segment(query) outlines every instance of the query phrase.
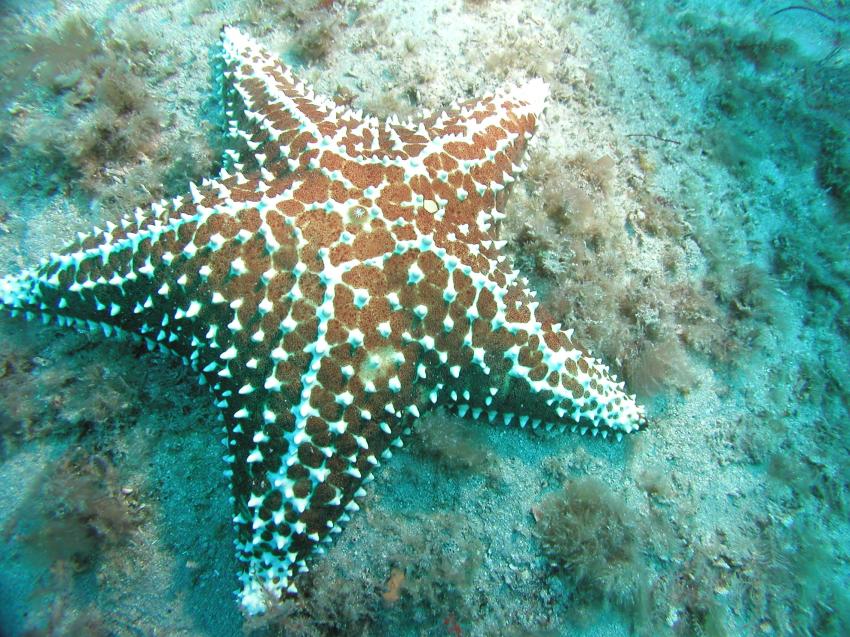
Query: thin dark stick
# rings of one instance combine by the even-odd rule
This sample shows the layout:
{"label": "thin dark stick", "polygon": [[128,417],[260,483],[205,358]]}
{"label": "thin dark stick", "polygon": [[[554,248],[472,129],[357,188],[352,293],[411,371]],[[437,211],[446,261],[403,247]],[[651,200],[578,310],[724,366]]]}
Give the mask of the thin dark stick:
{"label": "thin dark stick", "polygon": [[627,138],[638,137],[649,137],[660,141],[674,144],[678,145],[682,142],[677,141],[677,140],[665,138],[654,134],[644,133],[638,134],[627,134],[626,136]]}
{"label": "thin dark stick", "polygon": [[818,62],[818,64],[822,64],[826,62],[836,55],[841,49],[841,47],[837,46],[832,49],[832,50],[828,55]]}
{"label": "thin dark stick", "polygon": [[802,5],[792,5],[776,11],[769,16],[772,17],[784,12],[792,10],[802,10],[811,12],[832,22],[835,22],[835,19],[824,13],[814,8]]}

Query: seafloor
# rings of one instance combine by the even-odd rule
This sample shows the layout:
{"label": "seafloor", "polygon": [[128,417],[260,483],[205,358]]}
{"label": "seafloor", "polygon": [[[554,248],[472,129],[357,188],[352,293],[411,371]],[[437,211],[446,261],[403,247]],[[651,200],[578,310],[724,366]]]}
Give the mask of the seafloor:
{"label": "seafloor", "polygon": [[545,124],[531,145],[527,171],[514,186],[503,231],[510,252],[556,316],[623,376],[648,407],[652,428],[620,443],[473,424],[440,411],[423,418],[404,452],[379,473],[363,509],[302,584],[303,594],[269,617],[244,622],[233,597],[235,563],[217,422],[208,395],[178,363],[132,346],[2,317],[0,327],[0,635],[228,636],[233,635],[850,635],[848,488],[850,143],[850,10],[846,3],[721,0],[592,1],[156,0],[141,2],[5,0],[0,9],[0,274],[30,265],[74,236],[211,172],[221,148],[215,102],[209,96],[209,57],[223,23],[237,24],[281,55],[322,92],[378,115],[409,114],[537,75],[553,86]]}

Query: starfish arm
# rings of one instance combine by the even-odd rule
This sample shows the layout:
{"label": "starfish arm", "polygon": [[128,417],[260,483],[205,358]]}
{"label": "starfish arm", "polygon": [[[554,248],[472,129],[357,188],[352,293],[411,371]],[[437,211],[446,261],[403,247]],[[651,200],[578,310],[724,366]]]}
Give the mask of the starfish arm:
{"label": "starfish arm", "polygon": [[290,68],[252,39],[233,27],[225,27],[221,34],[221,55],[217,70],[227,126],[226,132],[231,141],[232,148],[225,152],[225,160],[243,164],[248,171],[261,167],[278,176],[298,168],[317,167],[316,160],[322,149],[352,144],[352,153],[356,144],[354,137],[371,145],[377,138],[377,120],[352,111],[315,92],[311,87],[294,76]]}
{"label": "starfish arm", "polygon": [[[455,227],[465,224],[477,224],[479,211],[493,211],[502,208],[515,175],[523,171],[522,160],[528,140],[532,137],[543,109],[549,87],[542,80],[534,79],[522,85],[510,87],[427,118],[420,129],[428,132],[429,140],[418,158],[422,165],[421,176],[410,180],[412,189],[426,199],[433,199],[446,208],[444,224]],[[496,221],[503,215],[496,213]],[[417,174],[412,169],[407,174]]]}
{"label": "starfish arm", "polygon": [[418,375],[432,402],[449,402],[459,413],[512,423],[553,426],[619,438],[646,425],[643,411],[603,365],[572,341],[572,330],[562,331],[539,305],[527,283],[499,252],[495,240],[487,239],[478,244],[457,240],[443,245],[439,236],[420,235],[407,241],[397,240],[397,258],[407,276],[396,282],[395,292],[401,307],[414,309],[403,340],[418,345]]}
{"label": "starfish arm", "polygon": [[[163,322],[164,308],[174,296],[178,285],[174,277],[164,283],[157,275],[169,270],[173,262],[187,260],[179,236],[215,214],[214,210],[185,205],[183,196],[171,201],[162,201],[145,210],[137,209],[133,217],[122,219],[118,225],[109,223],[105,229],[96,228],[88,236],[80,232],[79,239],[41,262],[38,268],[7,277],[0,284],[3,305],[12,310],[39,315],[47,321],[51,320],[95,331],[130,333],[166,347],[178,340],[167,320]],[[211,189],[207,187],[202,196],[211,197]]]}
{"label": "starfish arm", "polygon": [[[310,558],[320,555],[359,507],[355,499],[365,495],[363,485],[371,480],[373,470],[392,456],[391,446],[402,446],[403,423],[410,417],[401,400],[386,384],[348,375],[338,362],[358,360],[347,344],[320,355],[313,351],[301,373],[281,378],[283,386],[254,392],[249,396],[233,396],[224,400],[228,450],[226,457],[234,501],[237,557],[242,565],[239,596],[243,607],[250,614],[261,613],[284,596],[297,593],[296,576],[308,570]],[[398,412],[386,408],[394,399],[400,404]],[[398,373],[395,362],[384,361]]]}
{"label": "starfish arm", "polygon": [[255,368],[266,380],[226,395],[222,401],[231,452],[227,457],[236,507],[237,553],[243,565],[241,603],[248,613],[261,612],[284,595],[296,593],[295,575],[307,570],[309,558],[324,551],[323,546],[357,508],[354,498],[363,494],[361,485],[370,479],[374,468],[391,456],[391,446],[401,446],[409,421],[417,416],[427,397],[415,386],[419,346],[404,339],[404,328],[414,319],[412,311],[399,305],[393,290],[401,281],[399,255],[370,243],[386,236],[386,224],[375,220],[359,229],[365,243],[346,246],[342,216],[323,207],[316,211],[301,210],[297,224],[297,283],[287,296],[294,298],[290,316],[297,320],[281,321],[275,349],[261,356],[247,344],[236,344],[231,362],[235,369]]}
{"label": "starfish arm", "polygon": [[647,426],[644,411],[605,365],[593,357],[573,340],[572,330],[563,330],[536,301],[527,281],[505,263],[499,264],[493,259],[489,276],[457,269],[452,287],[467,295],[462,304],[463,313],[448,309],[448,316],[454,316],[452,332],[459,330],[463,340],[455,339],[463,354],[465,373],[446,381],[446,388],[459,414],[511,424],[571,431],[618,438]]}
{"label": "starfish arm", "polygon": [[[0,282],[0,302],[10,310],[41,315],[44,319],[107,333],[128,334],[183,357],[193,353],[192,363],[201,359],[195,349],[213,346],[217,339],[206,336],[210,326],[229,315],[239,315],[225,303],[226,295],[248,285],[248,279],[257,278],[262,270],[252,270],[254,256],[263,252],[275,233],[252,201],[260,198],[252,184],[231,178],[228,183],[208,179],[200,186],[192,185],[188,194],[153,204],[147,211],[140,210],[105,229],[97,229],[44,260],[38,268],[7,277]],[[278,234],[282,235],[282,222],[277,218]]]}

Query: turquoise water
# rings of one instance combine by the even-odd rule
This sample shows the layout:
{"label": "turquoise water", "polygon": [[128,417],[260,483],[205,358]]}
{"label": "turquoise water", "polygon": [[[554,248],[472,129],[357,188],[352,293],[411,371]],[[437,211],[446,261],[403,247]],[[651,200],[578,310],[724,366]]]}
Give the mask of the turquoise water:
{"label": "turquoise water", "polygon": [[4,544],[0,574],[0,634],[353,635],[840,635],[848,633],[847,565],[848,235],[850,192],[848,13],[844,3],[656,2],[285,3],[193,0],[184,2],[5,3],[0,10],[0,101],[0,274],[31,266],[72,239],[218,170],[221,115],[211,94],[210,63],[222,24],[236,24],[281,57],[320,92],[378,116],[407,116],[539,76],[551,85],[546,114],[508,200],[501,234],[509,254],[554,316],[618,373],[647,408],[651,426],[617,444],[593,438],[480,423],[439,409],[420,418],[404,448],[383,466],[345,531],[299,585],[302,594],[267,616],[243,619],[233,592],[237,587],[231,516],[215,410],[205,389],[176,360],[135,345],[3,316],[0,320],[0,522]]}

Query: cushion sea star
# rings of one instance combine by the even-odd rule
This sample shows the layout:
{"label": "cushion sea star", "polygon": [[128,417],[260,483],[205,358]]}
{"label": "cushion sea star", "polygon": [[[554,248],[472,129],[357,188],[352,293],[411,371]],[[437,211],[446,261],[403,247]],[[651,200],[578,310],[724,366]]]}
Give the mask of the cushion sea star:
{"label": "cushion sea star", "polygon": [[445,403],[462,416],[507,424],[554,427],[618,438],[647,424],[643,411],[603,365],[574,343],[571,332],[552,322],[504,255],[496,234],[506,193],[543,106],[548,87],[539,79],[406,124],[391,116],[384,124],[315,94],[267,51],[234,28],[225,27],[217,69],[231,141],[220,175],[86,236],[33,269],[0,279],[0,302],[13,313],[137,339],[181,357],[211,389],[224,424],[226,473],[231,482],[242,607],[256,614],[296,588],[296,574],[307,570],[307,558],[320,553],[356,509],[364,485],[426,407]]}

